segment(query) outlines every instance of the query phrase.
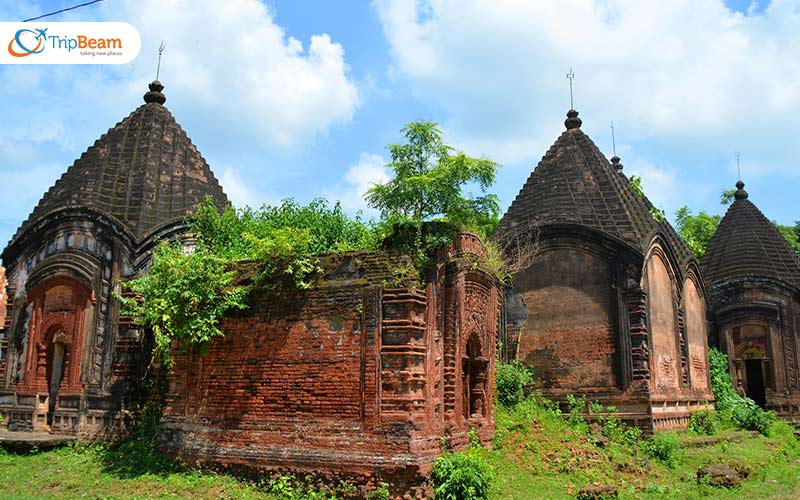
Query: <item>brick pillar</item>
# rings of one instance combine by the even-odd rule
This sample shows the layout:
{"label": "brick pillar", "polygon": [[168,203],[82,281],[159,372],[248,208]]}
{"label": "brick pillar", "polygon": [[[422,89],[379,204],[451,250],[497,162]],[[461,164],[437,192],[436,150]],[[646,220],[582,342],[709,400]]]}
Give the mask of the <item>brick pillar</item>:
{"label": "brick pillar", "polygon": [[412,424],[417,430],[427,423],[425,389],[426,379],[425,362],[427,358],[425,312],[427,308],[426,295],[424,291],[413,289],[386,289],[383,295],[382,306],[383,316],[382,320],[380,353],[381,365],[381,391],[380,412],[382,424]]}
{"label": "brick pillar", "polygon": [[632,366],[632,388],[639,392],[649,393],[649,385],[651,376],[649,364],[650,364],[648,333],[646,318],[647,312],[646,301],[647,293],[639,286],[625,291],[624,298],[628,309],[630,329],[630,339]]}
{"label": "brick pillar", "polygon": [[689,385],[688,351],[688,345],[686,339],[686,328],[685,311],[683,308],[679,308],[677,312],[677,320],[679,340],[680,361],[681,373],[681,383],[683,387],[688,387]]}

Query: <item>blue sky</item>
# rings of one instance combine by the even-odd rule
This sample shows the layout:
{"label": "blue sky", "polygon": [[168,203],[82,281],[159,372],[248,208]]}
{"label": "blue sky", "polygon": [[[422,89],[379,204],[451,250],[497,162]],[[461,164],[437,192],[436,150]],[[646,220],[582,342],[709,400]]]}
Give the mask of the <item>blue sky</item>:
{"label": "blue sky", "polygon": [[[202,152],[236,205],[272,203],[289,196],[304,202],[316,197],[339,199],[350,212],[365,208],[360,196],[371,183],[386,179],[387,144],[401,140],[399,129],[410,120],[427,119],[440,122],[448,142],[474,156],[486,156],[503,164],[495,189],[505,209],[562,128],[570,97],[564,73],[572,67],[576,73],[575,102],[587,132],[608,156],[612,155],[609,121],[615,122],[617,149],[628,174],[641,175],[648,196],[671,215],[681,205],[720,214],[719,191],[736,183],[735,150],[742,151],[742,175],[752,200],[771,218],[787,225],[800,217],[795,201],[800,183],[800,142],[795,139],[794,120],[800,108],[800,1],[780,0],[755,4],[745,0],[675,0],[670,2],[631,0],[492,1],[442,0],[311,1],[251,0],[109,0],[48,20],[127,21],[142,34],[142,52],[132,64],[123,66],[0,66],[3,110],[0,126],[0,242],[6,242],[50,185],[96,138],[142,103],[141,97],[155,72],[156,48],[163,38],[167,45],[161,75],[169,108]],[[76,4],[77,0],[0,2],[0,20],[13,21]]]}

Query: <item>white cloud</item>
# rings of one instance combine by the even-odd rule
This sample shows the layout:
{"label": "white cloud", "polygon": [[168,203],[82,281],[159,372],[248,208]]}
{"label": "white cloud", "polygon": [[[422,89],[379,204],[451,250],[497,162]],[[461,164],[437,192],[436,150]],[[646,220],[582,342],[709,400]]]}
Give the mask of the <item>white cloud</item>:
{"label": "white cloud", "polygon": [[223,190],[235,208],[241,208],[245,206],[257,208],[265,204],[275,204],[279,202],[279,198],[271,193],[262,193],[253,188],[244,180],[236,169],[231,167],[227,167],[222,172],[219,181],[223,188]]}
{"label": "white cloud", "polygon": [[153,78],[156,49],[161,40],[167,40],[161,78],[167,86],[168,95],[179,95],[213,119],[219,119],[220,128],[233,125],[239,130],[251,130],[269,143],[291,146],[313,134],[326,131],[331,124],[350,120],[359,104],[358,90],[349,76],[343,47],[324,33],[312,36],[306,48],[301,41],[290,36],[275,22],[269,9],[259,0],[228,0],[222,4],[217,0],[128,0],[104,7],[108,16],[124,19],[138,28],[142,36],[142,53],[137,60],[142,66],[135,73],[145,81]]}
{"label": "white cloud", "polygon": [[378,212],[368,207],[364,199],[365,192],[376,184],[383,184],[390,180],[389,170],[385,167],[386,162],[380,155],[362,152],[357,163],[348,168],[343,180],[335,190],[325,190],[325,197],[332,202],[340,201],[343,208],[351,214],[361,211],[368,216],[376,216]]}
{"label": "white cloud", "polygon": [[[765,157],[773,170],[796,176],[796,169],[787,159],[800,156],[800,147],[782,120],[800,113],[800,59],[800,4],[791,0],[773,0],[763,13],[747,15],[729,10],[721,0],[678,0],[667,2],[652,0],[506,0],[497,2],[454,0],[376,0],[375,6],[392,51],[394,72],[408,79],[418,97],[441,105],[449,116],[445,124],[460,144],[481,144],[484,153],[504,163],[543,154],[542,144],[549,144],[561,130],[561,121],[568,104],[568,88],[564,74],[572,66],[576,71],[575,99],[586,129],[607,132],[606,125],[611,118],[625,130],[627,140],[681,141],[683,148],[728,150],[745,145],[751,157]],[[773,145],[777,136],[781,142],[780,159]]]}

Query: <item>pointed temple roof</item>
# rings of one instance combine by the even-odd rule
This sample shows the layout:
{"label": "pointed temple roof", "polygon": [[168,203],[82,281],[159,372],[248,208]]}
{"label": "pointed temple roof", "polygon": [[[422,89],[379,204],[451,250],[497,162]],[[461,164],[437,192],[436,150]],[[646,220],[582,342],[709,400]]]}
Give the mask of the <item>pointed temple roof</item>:
{"label": "pointed temple roof", "polygon": [[210,195],[220,207],[227,206],[228,200],[206,161],[166,107],[162,83],[153,81],[144,97],[145,103],[99,138],[56,182],[44,195],[29,217],[21,226],[10,243],[9,248],[39,221],[55,211],[73,208],[88,208],[99,212],[120,222],[139,240],[158,227],[182,219],[191,214],[206,195]]}
{"label": "pointed temple roof", "polygon": [[749,200],[742,181],[738,181],[734,201],[730,206],[710,241],[706,252],[701,261],[701,267],[705,278],[709,285],[732,278],[747,276],[767,277],[783,281],[800,289],[800,260],[780,233],[755,205]]}
{"label": "pointed temple roof", "polygon": [[623,242],[641,253],[646,252],[652,238],[659,231],[669,242],[682,269],[692,258],[689,250],[667,221],[657,222],[648,210],[653,206],[646,197],[640,197],[633,191],[617,157],[612,158],[613,166],[588,136],[580,128],[582,123],[576,110],[569,110],[565,123],[566,129],[545,154],[524,185],[499,224],[497,232],[507,231],[516,226],[573,224],[599,231]]}

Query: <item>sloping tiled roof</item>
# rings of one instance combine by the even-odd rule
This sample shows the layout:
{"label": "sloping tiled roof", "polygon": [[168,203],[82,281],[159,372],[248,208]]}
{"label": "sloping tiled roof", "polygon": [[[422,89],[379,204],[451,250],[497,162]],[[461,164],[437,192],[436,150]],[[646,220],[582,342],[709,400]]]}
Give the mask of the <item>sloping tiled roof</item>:
{"label": "sloping tiled roof", "polygon": [[145,97],[145,103],[99,138],[56,182],[44,195],[29,217],[20,227],[9,246],[13,245],[24,233],[49,213],[66,208],[89,208],[113,217],[123,223],[138,240],[162,224],[179,220],[191,214],[206,195],[211,195],[219,207],[227,206],[228,200],[206,161],[163,103],[166,99],[162,93],[163,85],[154,81]]}
{"label": "sloping tiled roof", "polygon": [[701,267],[707,283],[711,284],[728,279],[746,276],[759,276],[780,280],[800,288],[800,260],[783,237],[774,226],[749,199],[743,183],[739,180],[734,201],[730,206],[710,241],[706,252],[701,261]]}
{"label": "sloping tiled roof", "polygon": [[595,144],[580,128],[581,123],[576,111],[571,110],[565,123],[567,128],[549,149],[532,173],[500,222],[496,233],[512,230],[516,226],[524,227],[534,224],[540,227],[557,224],[575,224],[603,232],[624,242],[641,252],[645,251],[650,238],[655,234],[657,224],[645,203],[630,187],[627,177],[611,165]]}

